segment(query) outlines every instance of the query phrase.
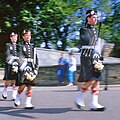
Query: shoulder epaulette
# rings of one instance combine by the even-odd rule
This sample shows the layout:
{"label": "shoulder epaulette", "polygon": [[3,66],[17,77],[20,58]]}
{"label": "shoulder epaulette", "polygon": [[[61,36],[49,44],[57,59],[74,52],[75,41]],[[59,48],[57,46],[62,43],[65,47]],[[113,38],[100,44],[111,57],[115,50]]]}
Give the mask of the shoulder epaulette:
{"label": "shoulder epaulette", "polygon": [[10,43],[6,43],[7,46],[10,46],[12,44]]}

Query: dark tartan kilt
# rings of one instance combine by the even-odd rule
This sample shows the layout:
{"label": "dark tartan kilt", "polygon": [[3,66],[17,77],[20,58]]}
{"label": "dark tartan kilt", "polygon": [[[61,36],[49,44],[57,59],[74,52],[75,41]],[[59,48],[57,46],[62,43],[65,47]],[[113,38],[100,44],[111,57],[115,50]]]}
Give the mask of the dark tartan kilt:
{"label": "dark tartan kilt", "polygon": [[94,67],[92,62],[93,62],[91,58],[89,57],[81,56],[81,64],[80,73],[79,77],[78,82],[86,82],[90,80],[96,80],[101,81],[102,79],[102,74],[101,76],[102,71],[95,71]]}
{"label": "dark tartan kilt", "polygon": [[[26,84],[24,85],[34,85],[35,84],[35,80],[31,81],[30,81],[26,79],[25,80],[24,73],[26,72],[22,71],[19,70],[18,73],[18,78],[16,82],[17,87],[18,86]],[[33,70],[33,68],[32,63],[28,63],[28,66],[32,67]]]}
{"label": "dark tartan kilt", "polygon": [[5,71],[3,80],[17,80],[17,76],[18,78],[17,74],[12,72],[12,66],[6,63],[5,66]]}

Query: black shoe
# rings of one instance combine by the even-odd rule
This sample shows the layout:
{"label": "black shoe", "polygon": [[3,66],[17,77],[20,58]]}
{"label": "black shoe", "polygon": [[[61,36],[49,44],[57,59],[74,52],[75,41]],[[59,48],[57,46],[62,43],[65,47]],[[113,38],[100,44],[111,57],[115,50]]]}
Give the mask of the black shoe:
{"label": "black shoe", "polygon": [[25,109],[34,109],[34,107],[25,107]]}
{"label": "black shoe", "polygon": [[7,99],[7,97],[6,97],[2,94],[3,99]]}
{"label": "black shoe", "polygon": [[19,106],[14,102],[14,106],[17,107]]}
{"label": "black shoe", "polygon": [[101,108],[92,108],[89,110],[94,111],[103,111],[107,108],[103,107]]}

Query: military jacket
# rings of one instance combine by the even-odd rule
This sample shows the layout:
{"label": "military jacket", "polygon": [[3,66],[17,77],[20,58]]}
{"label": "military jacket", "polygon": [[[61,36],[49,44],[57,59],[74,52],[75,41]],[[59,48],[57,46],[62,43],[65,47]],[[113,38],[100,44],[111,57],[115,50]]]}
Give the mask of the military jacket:
{"label": "military jacket", "polygon": [[[95,47],[98,41],[98,31],[95,27],[91,25],[87,25],[87,26],[80,29],[80,34],[81,46],[82,50],[81,55],[81,67],[79,79],[80,82],[85,82],[91,80],[98,80],[98,81],[102,80],[101,77],[101,71],[96,70],[94,67],[93,61],[96,60],[97,60],[101,57],[100,56],[98,52],[99,51],[96,51]],[[97,59],[96,59],[95,54],[97,57]]]}
{"label": "military jacket", "polygon": [[[15,43],[11,43],[13,42],[9,43],[6,43],[6,49],[5,53],[6,57],[6,62],[8,63],[10,60],[11,59],[14,57],[18,57],[18,51],[17,53],[18,49],[18,45]],[[12,63],[11,62],[11,64],[12,64]]]}
{"label": "military jacket", "polygon": [[5,72],[3,80],[16,80],[17,78],[17,73],[13,73],[12,70],[12,66],[14,62],[18,62],[18,44],[10,42],[11,43],[6,43],[6,49],[5,53],[6,57]]}
{"label": "military jacket", "polygon": [[80,34],[81,46],[87,45],[91,46],[95,46],[98,39],[98,31],[95,27],[91,25],[87,25],[87,27],[84,27],[80,29]]}
{"label": "military jacket", "polygon": [[[34,61],[34,55],[35,53],[34,53],[34,47],[29,43],[26,42],[25,43],[19,45],[19,57],[20,57],[20,66],[23,63],[23,59],[25,59],[26,58],[28,62],[31,62],[36,65],[37,68],[38,67],[38,58],[37,58],[37,54],[35,56],[36,58],[35,61]],[[33,63],[33,61],[35,62]],[[33,60],[31,61],[31,60]],[[29,61],[30,60],[30,61]]]}

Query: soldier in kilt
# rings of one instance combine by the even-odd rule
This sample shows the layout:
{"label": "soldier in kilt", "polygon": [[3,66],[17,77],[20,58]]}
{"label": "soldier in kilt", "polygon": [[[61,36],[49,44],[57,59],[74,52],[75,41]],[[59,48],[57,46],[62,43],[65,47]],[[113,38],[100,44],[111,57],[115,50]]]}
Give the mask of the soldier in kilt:
{"label": "soldier in kilt", "polygon": [[17,92],[18,86],[15,86],[15,83],[17,79],[18,75],[18,45],[17,43],[18,37],[17,33],[12,32],[10,35],[10,40],[12,40],[8,43],[6,43],[6,49],[5,53],[6,57],[5,66],[5,72],[3,80],[5,81],[4,88],[2,93],[2,97],[5,99],[7,99],[7,89],[11,82],[13,82],[12,98],[14,100],[16,98],[16,94]]}
{"label": "soldier in kilt", "polygon": [[90,106],[90,110],[97,111],[104,111],[105,109],[105,107],[99,104],[98,102],[99,88],[101,79],[102,81],[101,74],[102,70],[104,66],[103,65],[101,59],[100,61],[101,55],[101,47],[99,43],[100,43],[98,37],[98,31],[95,27],[95,25],[97,22],[97,11],[92,10],[88,10],[86,13],[86,26],[80,29],[81,48],[81,69],[80,73],[79,82],[84,82],[84,84],[82,85],[80,90],[75,99],[75,103],[76,105],[79,109],[85,107],[84,98],[85,92],[89,89],[87,88],[91,87],[91,93]]}
{"label": "soldier in kilt", "polygon": [[16,83],[16,85],[20,85],[20,87],[19,87],[17,95],[15,100],[14,103],[15,106],[19,106],[20,104],[20,96],[22,92],[23,92],[26,87],[27,89],[26,88],[26,93],[25,108],[28,109],[33,109],[34,107],[31,102],[32,96],[32,88],[31,88],[38,73],[38,63],[37,54],[35,52],[35,48],[30,44],[31,36],[31,31],[29,30],[24,30],[22,34],[22,37],[24,41],[22,45],[21,43],[19,46],[19,55],[20,59],[18,60],[20,60],[19,69],[18,79]]}

